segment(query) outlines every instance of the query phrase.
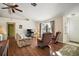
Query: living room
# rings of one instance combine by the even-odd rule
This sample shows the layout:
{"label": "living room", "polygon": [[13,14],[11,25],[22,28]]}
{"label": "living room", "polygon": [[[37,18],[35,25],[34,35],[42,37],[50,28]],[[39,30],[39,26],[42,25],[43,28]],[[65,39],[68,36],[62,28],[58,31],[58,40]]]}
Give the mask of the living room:
{"label": "living room", "polygon": [[[77,48],[79,47],[78,40],[79,39],[78,34],[79,33],[78,28],[78,15],[79,17],[78,13],[79,7],[78,9],[79,4],[78,3],[74,4],[76,3],[54,3],[56,4],[52,3],[23,3],[11,4],[1,3],[0,6],[1,9],[0,14],[0,43],[7,40],[8,38],[9,42],[9,49],[8,47],[4,50],[8,49],[8,54],[7,55],[9,56],[42,56],[40,55],[44,56],[57,55],[55,56],[62,54],[60,55],[68,55],[70,56],[75,55],[79,55],[79,53],[75,53],[79,51],[78,50]],[[19,5],[19,7],[21,12],[14,10],[16,9],[14,7],[15,5]],[[45,43],[44,45],[42,42],[40,45],[39,41],[40,43],[43,38]],[[60,33],[56,40],[54,39],[56,38],[56,33]],[[56,42],[52,43],[54,42],[51,43],[51,39],[55,40],[56,41]],[[6,51],[1,55],[6,55],[6,53],[7,51]],[[77,28],[77,29],[75,32],[73,28]],[[51,33],[52,37],[52,38],[48,35],[51,35],[48,33]],[[63,52],[63,51],[66,47],[67,49],[67,50]],[[9,7],[7,10],[6,8],[3,8],[8,6]],[[47,47],[43,46],[46,44],[49,47]],[[14,9],[10,10],[9,8],[13,8],[14,8]],[[64,48],[64,46],[66,43],[67,45]],[[44,34],[48,36],[46,36],[44,38]],[[8,5],[11,5],[12,5],[12,7],[10,6],[10,7]],[[3,46],[4,44],[8,45],[4,42]],[[71,54],[71,51],[75,51],[73,52]],[[76,48],[77,50],[76,52],[75,50]],[[70,50],[69,52],[67,51]],[[72,25],[73,23],[73,27]],[[39,48],[38,46],[39,44]],[[71,50],[72,48],[73,50]],[[60,54],[59,53],[60,50]],[[77,20],[74,20],[75,19]],[[47,33],[49,34],[46,34]]]}

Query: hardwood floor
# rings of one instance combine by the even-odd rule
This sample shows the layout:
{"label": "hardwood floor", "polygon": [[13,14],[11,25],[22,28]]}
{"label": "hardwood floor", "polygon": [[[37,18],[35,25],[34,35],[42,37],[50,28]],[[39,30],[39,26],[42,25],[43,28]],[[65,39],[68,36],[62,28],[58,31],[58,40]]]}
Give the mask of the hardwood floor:
{"label": "hardwood floor", "polygon": [[[43,49],[38,47],[33,48],[30,46],[22,47],[20,48],[18,47],[16,42],[15,39],[9,39],[9,42],[11,43],[9,43],[8,56],[49,56],[50,55],[49,50],[49,48],[47,47]],[[62,43],[58,43],[56,44],[55,45],[55,49],[56,51],[60,49],[61,47],[62,49],[63,44]]]}

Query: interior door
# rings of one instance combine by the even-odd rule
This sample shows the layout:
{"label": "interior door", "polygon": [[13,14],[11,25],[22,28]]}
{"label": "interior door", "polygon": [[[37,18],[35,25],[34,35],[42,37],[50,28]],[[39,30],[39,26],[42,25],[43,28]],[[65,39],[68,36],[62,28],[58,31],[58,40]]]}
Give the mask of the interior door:
{"label": "interior door", "polygon": [[15,23],[8,23],[8,37],[15,37]]}

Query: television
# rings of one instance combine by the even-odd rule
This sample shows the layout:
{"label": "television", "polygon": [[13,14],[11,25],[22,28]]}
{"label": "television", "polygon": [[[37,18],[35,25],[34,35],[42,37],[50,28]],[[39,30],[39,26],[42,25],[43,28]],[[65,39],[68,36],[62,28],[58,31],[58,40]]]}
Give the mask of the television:
{"label": "television", "polygon": [[26,36],[28,37],[32,37],[33,32],[32,29],[27,29],[26,32]]}

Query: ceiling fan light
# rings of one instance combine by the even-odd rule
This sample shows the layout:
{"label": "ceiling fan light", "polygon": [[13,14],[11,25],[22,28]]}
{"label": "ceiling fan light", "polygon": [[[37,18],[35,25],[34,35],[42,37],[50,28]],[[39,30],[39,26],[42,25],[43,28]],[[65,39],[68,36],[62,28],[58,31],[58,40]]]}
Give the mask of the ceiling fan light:
{"label": "ceiling fan light", "polygon": [[15,7],[20,7],[17,5],[15,5]]}

